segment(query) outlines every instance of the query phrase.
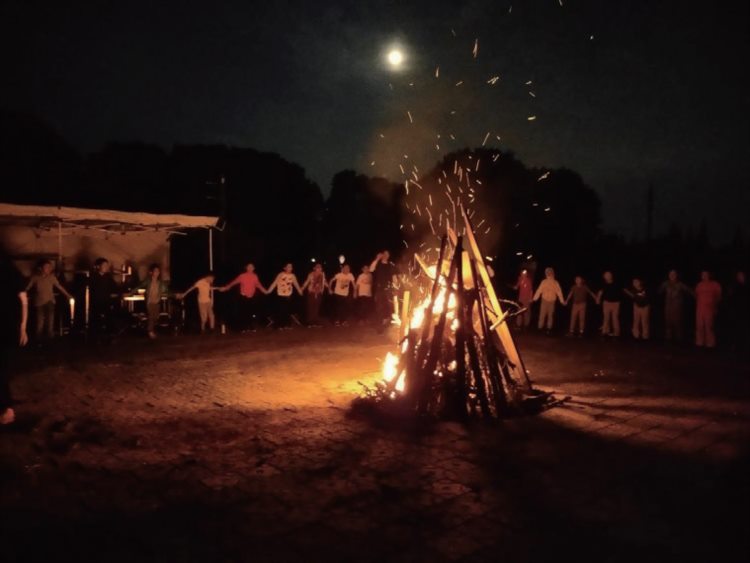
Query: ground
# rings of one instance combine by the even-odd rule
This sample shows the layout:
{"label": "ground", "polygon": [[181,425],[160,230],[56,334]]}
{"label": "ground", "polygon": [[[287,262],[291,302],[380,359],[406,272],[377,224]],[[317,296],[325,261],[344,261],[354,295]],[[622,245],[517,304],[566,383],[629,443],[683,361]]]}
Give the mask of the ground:
{"label": "ground", "polygon": [[18,405],[18,424],[0,432],[1,551],[3,560],[152,561],[592,561],[741,561],[749,551],[747,438],[750,430],[750,368],[746,361],[684,348],[521,335],[518,341],[535,384],[565,401],[539,415],[498,422],[457,423],[374,419],[353,414],[349,405],[364,383],[373,383],[391,340],[366,328],[332,328],[204,337],[165,337],[156,342],[132,339],[93,349],[72,341],[22,355],[13,385]]}

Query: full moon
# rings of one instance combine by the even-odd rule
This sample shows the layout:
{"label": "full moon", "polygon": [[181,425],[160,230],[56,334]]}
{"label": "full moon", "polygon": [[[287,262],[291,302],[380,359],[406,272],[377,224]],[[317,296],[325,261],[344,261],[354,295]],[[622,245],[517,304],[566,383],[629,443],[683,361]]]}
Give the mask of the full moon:
{"label": "full moon", "polygon": [[394,49],[389,52],[387,57],[389,64],[393,67],[398,67],[402,64],[404,57],[402,52],[398,49]]}

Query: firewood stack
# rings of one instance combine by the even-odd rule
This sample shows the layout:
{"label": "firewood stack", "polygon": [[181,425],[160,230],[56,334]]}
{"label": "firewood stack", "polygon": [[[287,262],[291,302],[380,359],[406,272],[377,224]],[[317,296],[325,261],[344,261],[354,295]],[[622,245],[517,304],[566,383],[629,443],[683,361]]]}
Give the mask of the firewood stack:
{"label": "firewood stack", "polygon": [[463,212],[463,236],[458,236],[451,230],[442,238],[438,261],[434,269],[423,266],[432,280],[431,289],[426,300],[412,306],[409,291],[403,294],[400,318],[398,354],[388,354],[384,366],[384,380],[368,391],[366,400],[421,414],[463,420],[469,417],[502,418],[541,408],[550,396],[534,389],[506,323],[518,310],[504,311],[490,281],[490,275],[477,246],[468,216]]}

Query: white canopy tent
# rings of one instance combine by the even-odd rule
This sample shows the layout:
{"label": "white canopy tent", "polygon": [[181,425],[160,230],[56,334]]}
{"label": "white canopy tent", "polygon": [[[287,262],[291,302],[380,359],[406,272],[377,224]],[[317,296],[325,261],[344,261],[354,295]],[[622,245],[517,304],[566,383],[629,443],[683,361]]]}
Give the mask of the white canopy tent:
{"label": "white canopy tent", "polygon": [[161,214],[67,207],[10,204],[0,203],[0,242],[25,275],[31,275],[34,264],[41,258],[57,259],[58,271],[66,274],[91,267],[98,257],[106,257],[117,271],[129,267],[143,279],[149,263],[161,263],[166,279],[170,277],[169,258],[170,237],[180,235],[191,229],[208,229],[207,266],[213,269],[213,229],[218,227],[219,217],[172,214]]}

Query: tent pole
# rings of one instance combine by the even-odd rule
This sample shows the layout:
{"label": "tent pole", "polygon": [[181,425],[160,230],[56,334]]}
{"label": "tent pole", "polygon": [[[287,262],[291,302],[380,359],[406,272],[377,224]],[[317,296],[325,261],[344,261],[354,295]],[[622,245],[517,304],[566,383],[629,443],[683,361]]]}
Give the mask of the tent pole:
{"label": "tent pole", "polygon": [[62,266],[62,221],[58,221],[58,265],[57,263],[58,272],[63,273],[61,270]]}
{"label": "tent pole", "polygon": [[213,246],[213,230],[209,227],[208,231],[209,249],[209,271],[213,271],[214,267]]}

